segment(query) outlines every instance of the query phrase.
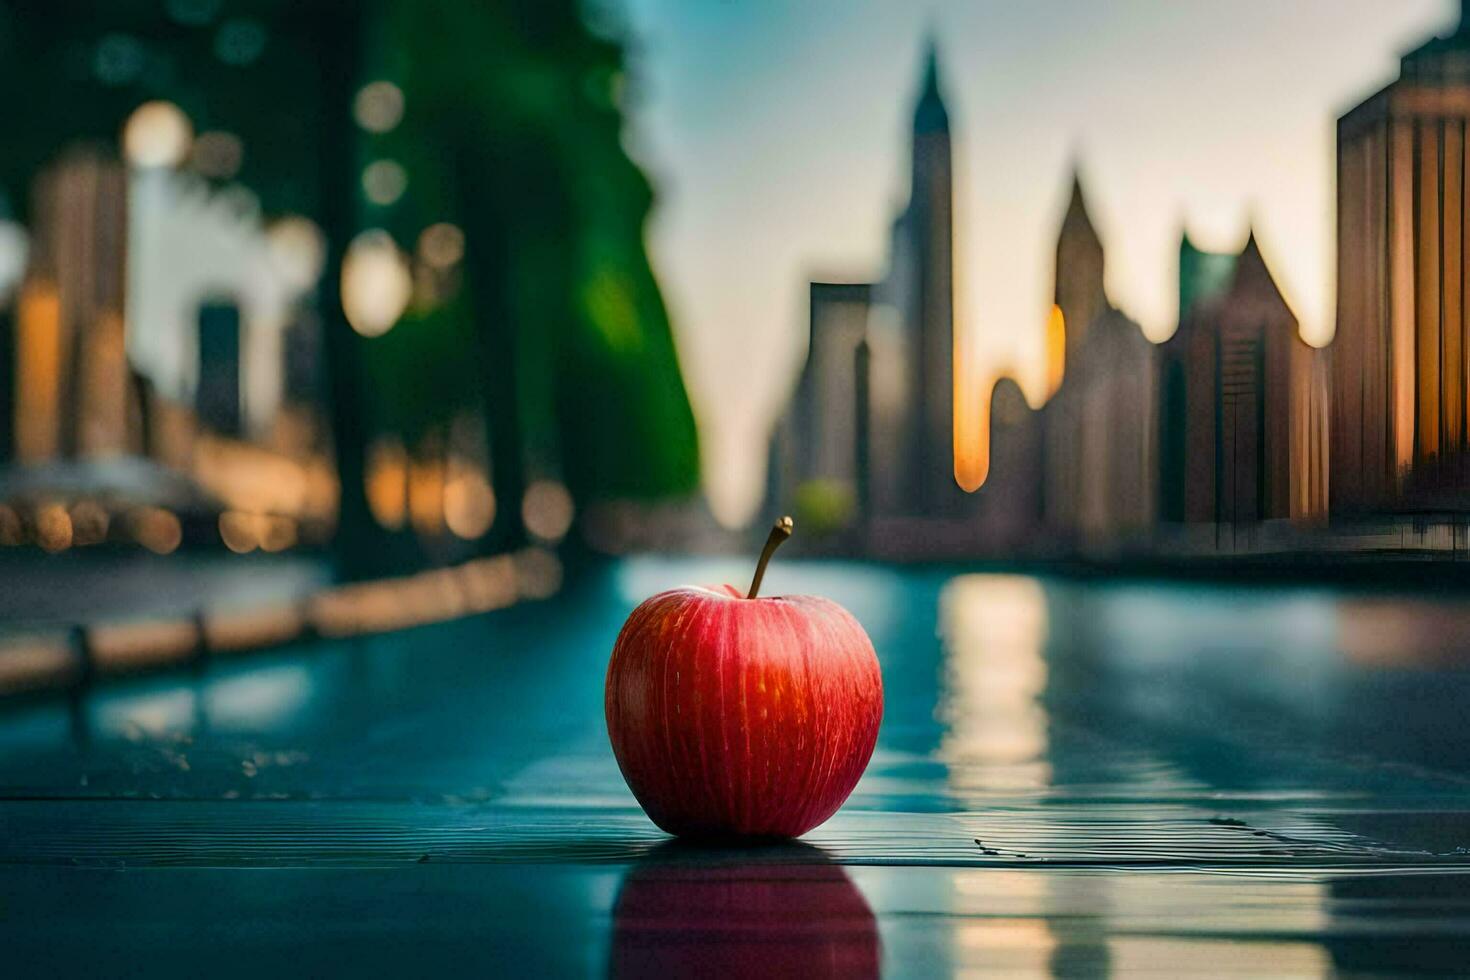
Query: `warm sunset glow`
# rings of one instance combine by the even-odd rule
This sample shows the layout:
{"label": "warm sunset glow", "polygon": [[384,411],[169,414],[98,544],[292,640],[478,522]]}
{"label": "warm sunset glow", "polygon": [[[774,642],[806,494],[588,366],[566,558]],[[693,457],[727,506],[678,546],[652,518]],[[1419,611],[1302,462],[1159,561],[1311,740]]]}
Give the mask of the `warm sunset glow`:
{"label": "warm sunset glow", "polygon": [[1046,386],[1045,393],[1048,398],[1057,391],[1062,382],[1065,370],[1066,326],[1064,313],[1059,305],[1053,304],[1048,318],[1045,337],[1045,376]]}
{"label": "warm sunset glow", "polygon": [[976,377],[970,341],[957,320],[954,333],[954,423],[953,427],[954,477],[959,486],[967,492],[975,492],[984,482],[988,473],[989,454],[988,439],[988,404]]}
{"label": "warm sunset glow", "polygon": [[1039,701],[1046,688],[1048,673],[1043,651],[1048,629],[1046,595],[1037,579],[1001,575],[967,575],[953,579],[942,593],[940,626],[946,652],[945,692],[940,711],[949,728],[939,751],[949,765],[951,785],[961,793],[1003,790],[1035,790],[1048,784],[1052,771],[1047,761],[1048,731],[1046,714]]}
{"label": "warm sunset glow", "polygon": [[[1415,274],[1413,244],[1413,221],[1396,221],[1391,231],[1393,242],[1390,275],[1390,305],[1393,367],[1392,392],[1394,441],[1398,474],[1401,478],[1413,461],[1415,428]],[[1413,149],[1413,133],[1405,129],[1393,143],[1392,169],[1397,173],[1407,173],[1412,169]],[[1413,185],[1407,180],[1398,180],[1391,187],[1393,213],[1406,216],[1413,213],[1414,198]]]}

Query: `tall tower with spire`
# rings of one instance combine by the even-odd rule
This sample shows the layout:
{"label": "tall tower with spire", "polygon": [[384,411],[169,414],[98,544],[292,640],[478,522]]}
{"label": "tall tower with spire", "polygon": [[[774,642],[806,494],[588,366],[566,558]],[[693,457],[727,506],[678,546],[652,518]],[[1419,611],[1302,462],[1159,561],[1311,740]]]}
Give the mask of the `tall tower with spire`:
{"label": "tall tower with spire", "polygon": [[1089,326],[1108,306],[1104,283],[1104,249],[1088,212],[1079,174],[1074,169],[1070,199],[1058,236],[1056,254],[1054,303],[1061,313],[1065,339],[1065,366],[1078,363],[1078,355]]}
{"label": "tall tower with spire", "polygon": [[901,437],[902,459],[894,460],[897,495],[890,503],[910,515],[937,516],[953,511],[963,495],[954,479],[954,329],[952,148],[948,112],[942,95],[937,50],[931,39],[928,50],[922,88],[913,114],[910,191],[907,207],[895,224],[891,267],[879,295],[898,312],[906,362],[907,409]]}

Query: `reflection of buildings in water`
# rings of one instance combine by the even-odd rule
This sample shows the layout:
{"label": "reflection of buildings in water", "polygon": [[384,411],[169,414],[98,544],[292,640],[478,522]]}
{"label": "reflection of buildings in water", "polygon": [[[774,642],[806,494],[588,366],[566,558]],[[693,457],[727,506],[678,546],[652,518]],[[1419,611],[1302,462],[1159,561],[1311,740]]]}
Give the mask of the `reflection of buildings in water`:
{"label": "reflection of buildings in water", "polygon": [[[1042,874],[1022,869],[960,869],[952,874],[948,906],[955,920],[950,952],[954,970],[1002,971],[1021,976],[1104,975],[1167,969],[1183,961],[1207,962],[1211,971],[1321,977],[1330,973],[1325,949],[1313,941],[1280,941],[1281,933],[1319,933],[1325,921],[1321,883],[1273,883],[1257,900],[1222,909],[1219,902],[1240,886],[1235,879],[1150,875],[1129,876],[1054,868]],[[1033,578],[970,574],[950,581],[941,601],[941,627],[946,657],[940,717],[946,728],[940,750],[951,790],[968,808],[994,807],[1009,795],[1037,796],[1049,790],[1057,774],[1048,715],[1040,703],[1052,678],[1044,653],[1054,630],[1043,585]],[[1027,828],[1024,813],[1004,822],[1007,831],[989,842],[1004,846],[1010,859],[1026,847],[1027,834],[1059,833],[1057,826]],[[1221,921],[1241,940],[1218,939]],[[1094,837],[1089,846],[1107,846],[1105,837]]]}
{"label": "reflection of buildings in water", "polygon": [[1056,944],[1045,915],[1048,888],[1046,876],[1028,871],[986,870],[956,870],[952,882],[952,908],[956,921],[951,939],[953,972],[961,977],[975,970],[1020,977],[1051,977],[1050,965]]}
{"label": "reflection of buildings in water", "polygon": [[950,969],[959,976],[979,972],[1019,977],[1177,975],[1184,963],[1207,975],[1322,977],[1332,974],[1327,949],[1313,938],[1325,934],[1330,923],[1326,910],[1327,888],[1321,882],[1262,879],[1254,889],[1236,876],[1138,874],[1057,868],[1042,872],[994,869],[956,869],[952,874],[950,914],[953,920]]}
{"label": "reflection of buildings in water", "polygon": [[1004,791],[1036,791],[1050,784],[1051,768],[1045,757],[1048,748],[1047,715],[1037,700],[1047,683],[1047,668],[1042,653],[1047,636],[1047,612],[1044,592],[1038,580],[1014,576],[968,575],[952,579],[941,596],[940,627],[946,650],[945,687],[939,714],[947,729],[940,747],[941,758],[948,765],[950,790],[961,797]]}

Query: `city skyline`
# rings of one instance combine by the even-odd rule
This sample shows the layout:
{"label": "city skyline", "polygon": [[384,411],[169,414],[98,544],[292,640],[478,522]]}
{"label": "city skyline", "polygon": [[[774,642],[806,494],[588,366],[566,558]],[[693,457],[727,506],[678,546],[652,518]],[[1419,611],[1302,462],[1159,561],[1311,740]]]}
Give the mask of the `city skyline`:
{"label": "city skyline", "polygon": [[[1332,178],[1336,116],[1396,76],[1399,56],[1424,38],[1453,28],[1456,4],[1431,0],[1385,8],[1376,4],[1286,5],[1246,4],[1223,12],[1196,5],[1125,4],[1104,14],[1057,2],[1031,10],[958,8],[944,3],[846,18],[818,3],[796,11],[718,6],[679,10],[657,0],[626,0],[629,27],[637,40],[629,142],[661,188],[648,238],[670,304],[706,447],[705,485],[717,514],[726,522],[746,519],[760,494],[762,446],[788,395],[803,353],[803,293],[807,279],[881,278],[890,216],[904,201],[903,126],[919,89],[925,32],[937,31],[956,137],[956,318],[975,346],[972,369],[984,391],[998,374],[1015,373],[1033,405],[1045,393],[1044,334],[1050,304],[1049,239],[1067,204],[1072,164],[1080,167],[1099,229],[1109,245],[1109,294],[1158,343],[1173,331],[1178,235],[1186,230],[1204,249],[1239,252],[1252,226],[1308,339],[1320,344],[1331,334]],[[739,64],[758,57],[764,69],[741,86]],[[1127,66],[1147,57],[1151,88]],[[1127,128],[1112,103],[1130,103]],[[820,29],[822,45],[802,47]]]}

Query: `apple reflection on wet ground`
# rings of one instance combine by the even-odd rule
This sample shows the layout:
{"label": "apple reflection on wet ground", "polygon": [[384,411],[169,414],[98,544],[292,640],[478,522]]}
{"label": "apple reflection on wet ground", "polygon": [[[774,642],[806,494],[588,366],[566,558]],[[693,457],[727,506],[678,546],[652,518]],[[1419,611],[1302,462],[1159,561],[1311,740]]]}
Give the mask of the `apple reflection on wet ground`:
{"label": "apple reflection on wet ground", "polygon": [[624,877],[614,908],[610,977],[878,977],[880,945],[876,918],[863,895],[844,870],[817,848],[797,843],[752,849],[710,849],[674,842],[658,847]]}

